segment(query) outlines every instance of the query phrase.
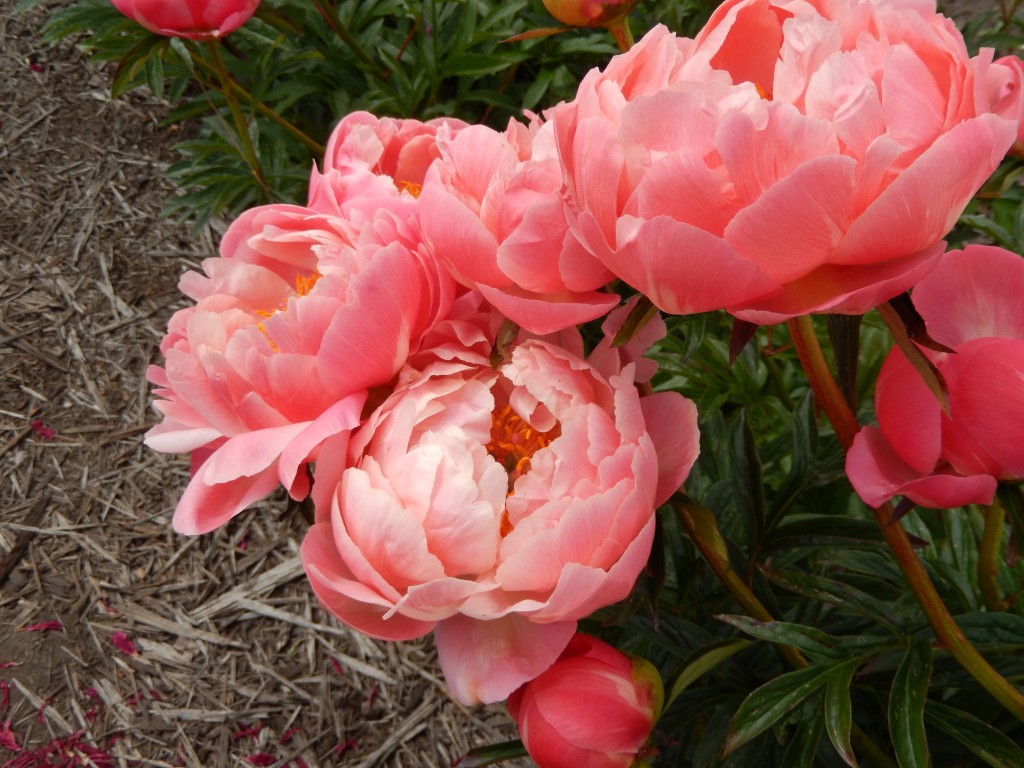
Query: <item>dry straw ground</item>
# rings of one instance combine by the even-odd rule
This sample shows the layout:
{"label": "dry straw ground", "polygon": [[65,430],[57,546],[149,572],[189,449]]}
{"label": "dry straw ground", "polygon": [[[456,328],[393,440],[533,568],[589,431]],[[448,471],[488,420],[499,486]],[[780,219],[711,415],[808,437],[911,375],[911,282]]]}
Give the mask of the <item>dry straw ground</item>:
{"label": "dry straw ground", "polygon": [[142,435],[155,420],[143,372],[159,358],[158,345],[168,317],[182,302],[175,286],[181,273],[215,252],[216,232],[195,234],[158,216],[170,188],[160,177],[179,133],[159,125],[166,108],[137,94],[111,102],[109,70],[90,65],[69,45],[47,49],[37,35],[46,11],[12,18],[13,0],[0,0],[0,546],[0,766],[247,766],[448,766],[470,746],[512,737],[501,709],[469,711],[447,700],[430,643],[392,644],[373,642],[339,626],[316,606],[296,555],[303,527],[276,503],[243,515],[217,534],[192,539],[174,534],[168,522],[187,475],[186,462],[147,450]]}

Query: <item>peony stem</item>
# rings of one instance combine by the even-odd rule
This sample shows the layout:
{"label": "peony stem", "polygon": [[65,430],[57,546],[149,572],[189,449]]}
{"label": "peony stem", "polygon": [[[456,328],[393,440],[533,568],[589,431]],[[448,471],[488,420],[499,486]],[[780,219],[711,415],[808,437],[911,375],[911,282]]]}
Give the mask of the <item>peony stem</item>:
{"label": "peony stem", "polygon": [[628,16],[623,16],[622,18],[607,27],[620,50],[624,53],[628,51],[635,44],[635,40],[631,31],[629,23]]}
{"label": "peony stem", "polygon": [[[237,95],[260,113],[287,131],[306,146],[316,157],[322,157],[325,150],[324,146],[313,139],[304,132],[273,109],[262,102],[255,100],[251,93],[243,87],[233,78],[229,77],[228,85]],[[218,70],[203,59],[196,55],[192,55],[192,61],[208,75],[220,77]],[[218,82],[214,87],[223,86]],[[192,54],[191,47],[189,51]]]}
{"label": "peony stem", "polygon": [[320,0],[313,0],[313,4],[332,30],[352,51],[356,56],[370,67],[375,76],[384,79],[388,74],[383,71],[344,24],[340,22],[334,10],[328,7]]}
{"label": "peony stem", "polygon": [[[1024,721],[1024,694],[1002,676],[990,665],[965,636],[942,601],[916,553],[904,528],[896,521],[891,504],[887,503],[872,511],[882,533],[938,640],[971,676],[1019,720]],[[819,406],[825,411],[844,450],[849,450],[860,425],[847,405],[828,367],[809,316],[803,316],[787,322],[800,360]]]}
{"label": "peony stem", "polygon": [[1007,513],[997,496],[984,512],[984,527],[979,549],[978,577],[985,607],[991,611],[1006,611],[1009,607],[1008,601],[1001,595],[997,579],[1002,550],[1003,530]]}
{"label": "peony stem", "polygon": [[214,65],[220,84],[222,93],[227,103],[236,127],[236,133],[241,144],[242,154],[258,183],[265,193],[269,193],[255,149],[248,131],[248,123],[241,111],[232,83],[232,79],[226,68],[220,49],[220,42],[216,39],[207,41],[207,47]]}
{"label": "peony stem", "polygon": [[[670,500],[688,534],[716,576],[726,589],[748,613],[750,617],[762,622],[773,622],[774,618],[729,563],[727,549],[714,521],[714,513],[696,504],[682,493],[677,493]],[[870,764],[883,768],[897,768],[897,764],[889,758],[857,724],[853,722],[851,734],[857,749],[870,760]],[[809,664],[805,657],[794,647],[782,644],[775,644],[778,651],[788,665],[794,669],[806,668]]]}
{"label": "peony stem", "polygon": [[[762,622],[772,622],[774,618],[730,564],[727,549],[715,522],[713,512],[698,505],[681,493],[672,497],[671,502],[688,534],[716,576],[726,589],[747,612],[750,617]],[[807,667],[808,662],[797,649],[787,645],[776,644],[777,649],[788,665],[795,669]]]}

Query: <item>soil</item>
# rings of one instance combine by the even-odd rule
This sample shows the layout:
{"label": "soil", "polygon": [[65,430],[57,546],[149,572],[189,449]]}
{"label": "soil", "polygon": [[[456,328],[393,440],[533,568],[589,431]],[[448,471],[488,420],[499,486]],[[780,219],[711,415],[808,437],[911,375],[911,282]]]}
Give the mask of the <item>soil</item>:
{"label": "soil", "polygon": [[378,643],[343,628],[318,608],[302,573],[296,551],[304,529],[279,498],[239,517],[218,533],[193,539],[172,533],[169,520],[188,474],[187,461],[145,449],[142,434],[156,422],[144,370],[160,358],[158,346],[170,314],[184,303],[176,285],[181,274],[216,252],[217,228],[194,232],[159,215],[173,189],[161,178],[181,129],[160,125],[168,106],[138,93],[110,100],[111,68],[91,64],[70,44],[50,49],[38,40],[48,5],[15,18],[13,0],[0,2],[0,396],[0,766],[80,765],[228,767],[249,765],[447,767],[472,746],[515,737],[502,707],[469,710],[449,700],[430,643]]}
{"label": "soil", "polygon": [[[172,533],[169,520],[189,472],[186,461],[147,450],[140,439],[156,421],[144,376],[147,365],[159,362],[159,343],[170,314],[184,304],[176,286],[180,275],[214,253],[221,225],[196,232],[159,215],[173,189],[161,178],[181,130],[160,124],[168,106],[138,93],[110,100],[111,69],[88,63],[72,45],[45,47],[37,35],[50,3],[13,18],[14,0],[0,0],[0,361],[0,762],[0,768],[50,765],[235,767],[248,765],[424,768],[450,765],[472,745],[507,740],[515,735],[500,707],[469,710],[449,700],[430,643],[378,643],[339,626],[315,604],[296,556],[303,527],[279,498],[242,515],[214,534],[190,539]],[[941,5],[961,21],[998,3],[961,0]]]}

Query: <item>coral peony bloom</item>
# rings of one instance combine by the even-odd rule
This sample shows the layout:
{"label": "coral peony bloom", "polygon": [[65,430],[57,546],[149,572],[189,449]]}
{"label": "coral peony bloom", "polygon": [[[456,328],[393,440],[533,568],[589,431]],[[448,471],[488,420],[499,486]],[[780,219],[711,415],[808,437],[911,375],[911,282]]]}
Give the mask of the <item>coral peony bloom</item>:
{"label": "coral peony bloom", "polygon": [[387,383],[397,373],[422,334],[447,312],[454,289],[449,277],[421,254],[419,236],[412,213],[414,202],[394,194],[371,201],[372,215],[350,220],[324,215],[299,206],[273,205],[246,211],[228,230],[221,245],[221,257],[204,261],[204,274],[190,272],[181,279],[181,290],[197,303],[175,314],[162,345],[166,367],[149,369],[164,421],[147,434],[147,444],[160,451],[192,452],[194,473],[173,517],[176,530],[192,534],[210,531],[282,483],[299,499],[309,490],[305,472],[299,471],[326,437],[356,427],[369,388]]}
{"label": "coral peony bloom", "polygon": [[972,196],[998,164],[1018,133],[1018,120],[1011,107],[975,95],[997,89],[989,76],[979,85],[979,59],[970,59],[957,29],[925,2],[903,4],[852,0],[821,3],[732,0],[721,6],[695,41],[676,38],[662,27],[655,28],[627,53],[585,76],[575,100],[550,111],[573,205],[570,221],[581,241],[616,274],[668,312],[687,313],[724,308],[745,319],[766,324],[809,312],[861,313],[910,287],[931,268],[943,249],[942,240]]}
{"label": "coral peony bloom", "polygon": [[[442,669],[454,697],[464,703],[499,701],[552,664],[572,637],[578,619],[627,596],[649,555],[654,531],[654,511],[683,481],[699,450],[695,407],[676,392],[640,397],[635,386],[637,365],[624,358],[600,360],[601,370],[572,352],[539,339],[519,343],[505,364],[496,369],[488,362],[489,342],[476,324],[453,324],[451,337],[422,371],[405,371],[400,385],[338,451],[328,443],[317,463],[315,485],[333,490],[317,496],[317,522],[305,536],[301,555],[314,590],[328,610],[347,624],[374,637],[395,640],[416,638],[434,630]],[[467,339],[476,346],[459,348],[455,338]],[[622,311],[605,326],[622,323]],[[332,486],[331,472],[341,479]]]}
{"label": "coral peony bloom", "polygon": [[513,693],[508,700],[509,713],[515,720],[525,747],[539,768],[628,768],[635,764],[647,741],[663,705],[663,686],[657,670],[646,660],[630,657],[598,639],[582,634],[576,634],[554,665]]}
{"label": "coral peony bloom", "polygon": [[901,352],[893,348],[882,367],[876,387],[876,410],[879,428],[865,427],[859,432],[847,457],[846,471],[856,491],[866,503],[877,507],[898,493],[925,507],[946,508],[971,503],[991,503],[998,480],[1018,481],[1024,477],[1024,308],[1020,300],[1024,293],[1024,260],[1016,254],[995,247],[972,245],[961,251],[950,251],[912,293],[914,304],[925,319],[930,337],[951,348],[953,353],[926,352],[939,369],[949,391],[950,416],[944,415],[936,399]]}
{"label": "coral peony bloom", "polygon": [[222,37],[242,26],[255,12],[262,0],[150,0],[112,0],[114,6],[122,13],[154,33],[172,37],[181,37],[197,40]]}
{"label": "coral peony bloom", "polygon": [[343,202],[387,193],[387,185],[414,197],[419,197],[427,170],[432,162],[440,156],[436,143],[436,133],[444,125],[451,133],[457,133],[467,125],[458,119],[441,118],[425,122],[412,119],[379,118],[367,112],[354,112],[343,118],[333,130],[326,146],[322,174],[314,170],[311,181],[309,201],[310,208],[331,213]]}
{"label": "coral peony bloom", "polygon": [[436,257],[462,285],[477,289],[503,314],[532,333],[547,334],[593,320],[609,312],[618,302],[618,296],[600,291],[614,276],[588,253],[569,232],[562,199],[562,181],[550,124],[525,126],[511,121],[505,134],[483,126],[473,126],[455,134],[443,130],[437,139],[442,158],[430,168],[423,191],[420,214],[425,238]]}
{"label": "coral peony bloom", "polygon": [[545,8],[556,19],[564,24],[579,27],[594,27],[607,26],[613,24],[621,19],[629,13],[639,0],[543,0]]}

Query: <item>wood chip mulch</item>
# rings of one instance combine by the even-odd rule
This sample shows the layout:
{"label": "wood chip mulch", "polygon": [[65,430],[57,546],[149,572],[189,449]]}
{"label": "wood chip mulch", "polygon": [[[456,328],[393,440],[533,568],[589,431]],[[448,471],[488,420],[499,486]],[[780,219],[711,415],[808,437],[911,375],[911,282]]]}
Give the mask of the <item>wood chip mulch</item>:
{"label": "wood chip mulch", "polygon": [[158,347],[169,315],[182,304],[176,285],[180,274],[216,252],[216,231],[195,233],[158,215],[171,189],[160,176],[182,131],[160,125],[166,106],[136,93],[112,102],[109,95],[110,70],[91,65],[69,44],[49,49],[38,38],[46,7],[12,18],[13,0],[0,2],[0,768],[51,766],[304,766],[449,767],[470,746],[514,737],[501,707],[468,710],[448,700],[430,641],[401,644],[377,643],[340,626],[316,605],[296,555],[303,528],[280,498],[240,517],[215,534],[189,539],[170,529],[170,517],[188,474],[187,462],[145,449],[142,435],[156,420],[144,376],[147,365],[160,361]]}

